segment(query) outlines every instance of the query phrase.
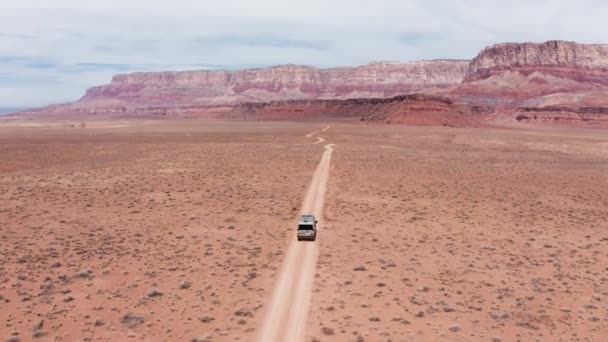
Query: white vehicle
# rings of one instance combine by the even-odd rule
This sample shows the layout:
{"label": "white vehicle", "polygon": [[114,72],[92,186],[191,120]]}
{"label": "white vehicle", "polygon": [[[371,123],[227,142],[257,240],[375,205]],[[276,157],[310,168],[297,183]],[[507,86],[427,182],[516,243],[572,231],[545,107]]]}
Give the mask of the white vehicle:
{"label": "white vehicle", "polygon": [[317,229],[316,231],[317,221],[313,215],[302,215],[298,221],[297,236],[298,241],[303,240],[309,240],[314,241],[316,238]]}

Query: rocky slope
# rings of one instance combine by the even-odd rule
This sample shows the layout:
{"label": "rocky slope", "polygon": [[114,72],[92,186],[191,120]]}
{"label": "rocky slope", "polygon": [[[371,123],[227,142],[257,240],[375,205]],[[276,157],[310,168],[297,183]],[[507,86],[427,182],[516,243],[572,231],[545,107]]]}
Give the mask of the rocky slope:
{"label": "rocky slope", "polygon": [[467,74],[462,84],[449,90],[449,94],[480,101],[510,102],[515,107],[525,100],[556,93],[573,93],[598,90],[608,86],[608,45],[587,45],[561,41],[551,41],[543,43],[500,44],[484,49],[471,61]]}
{"label": "rocky slope", "polygon": [[308,66],[286,65],[267,68],[233,71],[228,70],[140,73],[120,75],[115,76],[110,84],[89,89],[79,103],[86,106],[111,107],[120,104],[126,107],[133,106],[165,106],[202,105],[211,106],[232,105],[242,102],[261,102],[274,100],[385,97],[414,92],[433,87],[444,88],[460,83],[466,74],[469,61],[436,60],[404,63],[392,62],[379,62],[357,67],[346,67],[326,69],[318,69]]}
{"label": "rocky slope", "polygon": [[601,90],[571,93],[557,93],[524,101],[513,114],[518,122],[523,123],[548,125],[573,126],[608,127],[608,89]]}
{"label": "rocky slope", "polygon": [[540,73],[579,82],[592,83],[603,85],[608,85],[608,45],[590,44],[578,44],[574,42],[560,41],[550,41],[543,43],[513,43],[499,44],[486,48],[471,61],[465,80],[467,82],[482,80],[506,71],[518,72],[526,76],[533,73]]}
{"label": "rocky slope", "polygon": [[603,45],[583,45],[569,42],[553,41],[544,43],[501,44],[485,49],[471,61],[467,74],[462,83],[448,88],[426,88],[421,91],[429,96],[414,96],[398,97],[386,100],[365,99],[354,101],[285,101],[262,104],[248,104],[237,106],[231,115],[261,119],[297,119],[324,116],[358,118],[367,122],[401,123],[415,125],[475,126],[482,122],[498,124],[511,123],[546,124],[555,125],[608,127],[608,86],[608,49]]}
{"label": "rocky slope", "polygon": [[606,126],[606,120],[603,108],[608,106],[605,93],[608,88],[608,45],[588,45],[562,41],[550,41],[543,43],[511,43],[494,45],[481,51],[471,62],[463,83],[446,91],[442,90],[433,92],[470,105],[490,107],[494,108],[494,115],[489,115],[488,119],[500,122],[511,120],[522,123],[553,124],[584,126]]}
{"label": "rocky slope", "polygon": [[516,120],[521,122],[546,125],[575,126],[608,127],[608,107],[570,107],[549,106],[541,108],[533,107],[523,107],[518,109],[516,113]]}
{"label": "rocky slope", "polygon": [[245,103],[237,105],[228,115],[229,118],[264,120],[294,120],[324,118],[348,119],[372,123],[393,123],[426,126],[474,127],[482,125],[482,113],[479,108],[475,108],[458,105],[448,98],[437,97],[417,94],[378,99],[320,100],[301,100],[281,101],[266,103]]}

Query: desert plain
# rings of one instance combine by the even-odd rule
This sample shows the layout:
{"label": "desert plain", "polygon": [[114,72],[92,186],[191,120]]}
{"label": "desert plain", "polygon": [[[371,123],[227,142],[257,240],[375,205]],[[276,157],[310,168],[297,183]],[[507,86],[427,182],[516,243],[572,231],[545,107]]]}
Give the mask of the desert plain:
{"label": "desert plain", "polygon": [[306,341],[605,341],[608,334],[608,135],[605,130],[545,128],[514,129],[423,127],[338,123],[312,122],[257,122],[197,120],[151,120],[33,121],[20,119],[0,121],[0,338],[7,341],[251,341],[258,335],[288,248],[293,243],[296,219],[326,144],[334,144],[316,247],[318,252],[305,334]]}

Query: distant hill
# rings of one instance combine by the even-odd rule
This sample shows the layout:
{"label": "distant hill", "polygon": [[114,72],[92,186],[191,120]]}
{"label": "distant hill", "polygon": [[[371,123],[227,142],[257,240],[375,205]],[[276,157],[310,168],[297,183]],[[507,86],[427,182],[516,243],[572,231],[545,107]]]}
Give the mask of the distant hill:
{"label": "distant hill", "polygon": [[27,108],[13,107],[0,107],[0,115],[6,114],[13,113],[26,109]]}

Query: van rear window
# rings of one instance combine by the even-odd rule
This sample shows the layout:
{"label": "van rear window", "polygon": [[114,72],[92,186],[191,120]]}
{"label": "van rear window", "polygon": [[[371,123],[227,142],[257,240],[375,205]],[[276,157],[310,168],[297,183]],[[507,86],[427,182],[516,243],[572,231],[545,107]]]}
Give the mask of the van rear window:
{"label": "van rear window", "polygon": [[298,226],[298,230],[313,230],[313,225],[302,225],[302,224]]}

